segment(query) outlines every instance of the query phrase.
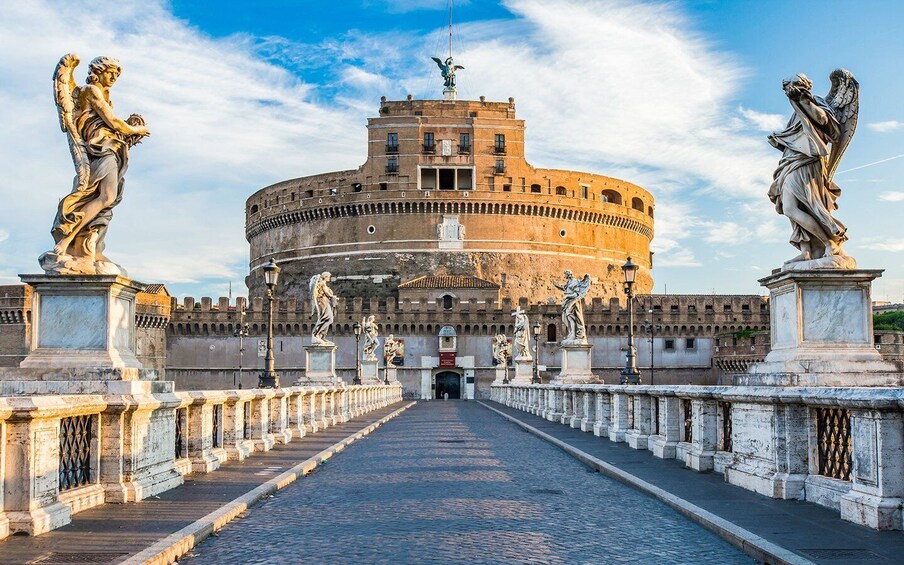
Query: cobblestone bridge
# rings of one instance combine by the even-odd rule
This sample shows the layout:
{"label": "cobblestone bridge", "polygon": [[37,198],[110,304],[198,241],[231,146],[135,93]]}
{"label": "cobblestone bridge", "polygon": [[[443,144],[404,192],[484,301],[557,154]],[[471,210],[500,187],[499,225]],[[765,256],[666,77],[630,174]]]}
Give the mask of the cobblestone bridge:
{"label": "cobblestone bridge", "polygon": [[192,565],[230,563],[421,563],[426,562],[571,563],[635,562],[640,563],[748,563],[752,560],[721,539],[653,499],[589,469],[565,453],[474,402],[421,402],[307,476],[254,508],[203,543],[180,561]]}

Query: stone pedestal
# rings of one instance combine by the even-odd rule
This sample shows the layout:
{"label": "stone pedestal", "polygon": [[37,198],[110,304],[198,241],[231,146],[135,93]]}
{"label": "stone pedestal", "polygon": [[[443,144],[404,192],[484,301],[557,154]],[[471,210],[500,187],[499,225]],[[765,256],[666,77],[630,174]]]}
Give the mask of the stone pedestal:
{"label": "stone pedestal", "polygon": [[29,354],[20,364],[21,368],[62,369],[90,368],[95,369],[139,369],[143,367],[135,356],[135,296],[145,285],[117,275],[20,275],[21,280],[33,288],[33,336]]}
{"label": "stone pedestal", "polygon": [[336,352],[337,346],[334,344],[313,344],[304,347],[306,355],[305,368],[305,376],[294,384],[297,385],[318,384],[323,385],[333,385],[344,384],[343,380],[337,376],[335,368],[336,366]]}
{"label": "stone pedestal", "polygon": [[530,358],[515,358],[514,361],[515,368],[511,383],[517,385],[527,385],[531,384],[533,373],[533,360]]}
{"label": "stone pedestal", "polygon": [[578,384],[597,383],[601,381],[591,373],[591,358],[592,346],[588,344],[563,344],[561,346],[562,354],[561,371],[549,384]]}
{"label": "stone pedestal", "polygon": [[505,365],[497,364],[495,367],[495,377],[492,383],[494,385],[498,385],[509,384],[504,382],[505,380],[508,369]]}
{"label": "stone pedestal", "polygon": [[872,281],[882,275],[882,270],[847,270],[822,269],[779,272],[759,281],[770,290],[771,350],[762,363],[752,364],[746,374],[733,376],[735,384],[767,386],[899,386],[902,381],[901,367],[896,363],[882,360],[873,343],[872,314],[870,288]]}
{"label": "stone pedestal", "polygon": [[392,383],[397,383],[398,381],[397,371],[397,367],[393,366],[389,366],[385,368],[385,379]]}
{"label": "stone pedestal", "polygon": [[379,373],[378,359],[365,359],[361,361],[361,376],[362,384],[381,384],[382,380]]}

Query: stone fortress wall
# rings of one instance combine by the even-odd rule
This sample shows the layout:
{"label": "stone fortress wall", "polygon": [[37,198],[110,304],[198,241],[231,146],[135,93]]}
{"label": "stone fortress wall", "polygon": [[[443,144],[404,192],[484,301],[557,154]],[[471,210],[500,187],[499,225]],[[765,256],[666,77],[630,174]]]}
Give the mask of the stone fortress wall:
{"label": "stone fortress wall", "polygon": [[252,297],[265,294],[260,270],[272,257],[281,265],[284,294],[304,298],[310,276],[328,269],[333,275],[333,288],[339,295],[389,298],[399,284],[426,274],[475,276],[498,284],[502,297],[540,302],[559,295],[551,281],[568,268],[580,277],[587,272],[595,279],[591,296],[607,298],[621,294],[621,266],[629,256],[641,266],[636,288],[641,294],[652,290],[650,242],[653,236],[653,196],[642,188],[622,180],[584,172],[535,168],[524,159],[524,121],[516,119],[514,102],[412,100],[394,102],[381,100],[380,116],[368,120],[368,157],[358,169],[321,174],[277,183],[258,191],[246,201],[246,236],[250,244],[250,274],[247,280]]}

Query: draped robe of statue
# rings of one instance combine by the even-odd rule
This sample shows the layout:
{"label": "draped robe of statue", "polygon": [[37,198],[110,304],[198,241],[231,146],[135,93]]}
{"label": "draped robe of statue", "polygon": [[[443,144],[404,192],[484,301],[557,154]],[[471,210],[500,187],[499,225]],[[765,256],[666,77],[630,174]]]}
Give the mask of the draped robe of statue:
{"label": "draped robe of statue", "polygon": [[328,332],[335,318],[334,309],[338,299],[327,285],[330,279],[330,273],[326,272],[321,274],[313,276],[310,282],[310,288],[312,304],[316,321],[312,328],[312,343],[322,345],[333,345],[333,343],[326,338]]}
{"label": "draped robe of statue", "polygon": [[532,360],[530,349],[529,321],[527,315],[519,309],[513,315],[515,319],[513,338],[516,360]]}
{"label": "draped robe of statue", "polygon": [[364,339],[363,348],[363,359],[370,361],[378,360],[375,352],[379,344],[378,341],[378,330],[373,314],[364,318],[362,326]]}
{"label": "draped robe of statue", "polygon": [[566,344],[587,344],[582,300],[589,290],[590,284],[589,274],[585,274],[582,280],[574,278],[571,271],[565,271],[566,282],[562,285],[555,283],[553,284],[563,292],[563,301],[561,309],[561,318],[567,330],[566,338],[561,343]]}

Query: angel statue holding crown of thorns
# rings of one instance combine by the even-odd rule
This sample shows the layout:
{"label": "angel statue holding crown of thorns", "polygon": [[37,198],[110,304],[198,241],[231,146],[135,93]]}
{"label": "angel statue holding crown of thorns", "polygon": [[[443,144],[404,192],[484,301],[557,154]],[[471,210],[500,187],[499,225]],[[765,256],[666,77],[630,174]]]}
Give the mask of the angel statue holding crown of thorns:
{"label": "angel statue holding crown of thorns", "polygon": [[[794,111],[785,129],[768,136],[769,143],[783,152],[768,194],[778,213],[789,218],[792,228],[790,243],[801,252],[785,263],[784,269],[805,268],[856,268],[856,262],[845,254],[841,247],[847,238],[845,225],[832,216],[842,189],[833,181],[838,165],[855,132],[859,110],[859,83],[849,71],[840,68],[830,73],[831,89],[824,99],[811,93],[812,83],[805,74],[798,74],[783,80],[783,89]],[[795,265],[805,261],[813,261],[805,265]]]}
{"label": "angel statue holding crown of thorns", "polygon": [[114,208],[122,199],[125,173],[128,166],[128,150],[150,134],[141,116],[133,114],[125,121],[114,114],[109,92],[122,70],[118,61],[108,57],[98,57],[91,61],[88,68],[87,84],[81,87],[76,84],[73,74],[80,61],[75,54],[66,54],[57,65],[53,76],[54,96],[62,130],[66,133],[76,172],[71,192],[60,201],[51,232],[55,242],[54,249],[41,255],[38,261],[47,274],[114,274],[125,275],[125,271],[104,255],[104,241]]}

